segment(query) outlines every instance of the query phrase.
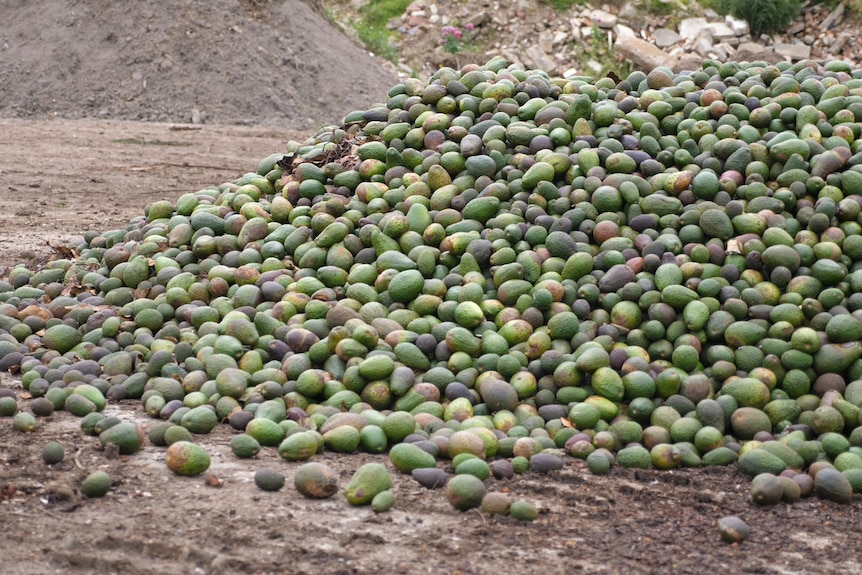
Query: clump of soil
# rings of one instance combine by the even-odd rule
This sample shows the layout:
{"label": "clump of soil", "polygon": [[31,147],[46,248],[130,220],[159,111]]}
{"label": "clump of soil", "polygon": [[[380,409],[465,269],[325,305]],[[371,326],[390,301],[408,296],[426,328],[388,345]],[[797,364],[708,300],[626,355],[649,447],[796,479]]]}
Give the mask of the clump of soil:
{"label": "clump of soil", "polygon": [[49,0],[42,2],[6,2],[0,9],[0,83],[3,87],[0,116],[39,119],[54,117],[73,118],[94,117],[125,120],[230,124],[265,124],[271,127],[310,128],[338,122],[350,110],[364,108],[383,98],[397,79],[381,60],[374,58],[333,27],[315,0],[234,0],[222,3],[199,0],[141,0],[133,3],[90,0]]}

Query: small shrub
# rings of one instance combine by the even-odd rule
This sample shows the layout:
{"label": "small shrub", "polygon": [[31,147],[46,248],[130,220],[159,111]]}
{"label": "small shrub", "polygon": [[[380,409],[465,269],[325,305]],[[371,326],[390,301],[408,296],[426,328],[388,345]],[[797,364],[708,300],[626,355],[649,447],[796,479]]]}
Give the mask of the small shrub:
{"label": "small shrub", "polygon": [[445,52],[452,54],[456,54],[460,52],[476,50],[471,41],[473,37],[474,29],[472,24],[468,23],[463,30],[452,26],[444,26],[442,30],[443,46]]}
{"label": "small shrub", "polygon": [[749,24],[752,35],[756,36],[765,33],[774,33],[782,31],[786,26],[799,16],[802,3],[801,0],[730,0],[725,2],[717,2],[721,7],[721,12],[728,13],[737,18],[746,20]]}

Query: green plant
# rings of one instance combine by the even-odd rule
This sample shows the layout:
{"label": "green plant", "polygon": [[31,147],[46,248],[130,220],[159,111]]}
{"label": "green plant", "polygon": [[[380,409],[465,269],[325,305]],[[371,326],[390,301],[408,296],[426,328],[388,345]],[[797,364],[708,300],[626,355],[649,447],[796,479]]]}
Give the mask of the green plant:
{"label": "green plant", "polygon": [[721,11],[728,13],[737,18],[746,20],[749,24],[753,35],[779,32],[799,16],[802,3],[801,0],[730,0],[717,4],[722,4]]}
{"label": "green plant", "polygon": [[475,49],[471,42],[473,37],[474,29],[473,25],[468,23],[463,30],[453,26],[444,26],[442,30],[443,44],[444,51],[451,54],[455,54],[466,51],[471,51]]}
{"label": "green plant", "polygon": [[566,11],[571,9],[577,5],[582,5],[585,3],[584,0],[542,0],[542,2],[546,4],[550,4],[555,10],[560,11]]}
{"label": "green plant", "polygon": [[360,12],[361,17],[359,21],[355,21],[351,24],[356,31],[360,41],[371,51],[384,58],[395,61],[398,55],[397,49],[391,44],[392,32],[386,29],[387,22],[393,18],[401,16],[410,4],[411,0],[376,0],[365,5]]}

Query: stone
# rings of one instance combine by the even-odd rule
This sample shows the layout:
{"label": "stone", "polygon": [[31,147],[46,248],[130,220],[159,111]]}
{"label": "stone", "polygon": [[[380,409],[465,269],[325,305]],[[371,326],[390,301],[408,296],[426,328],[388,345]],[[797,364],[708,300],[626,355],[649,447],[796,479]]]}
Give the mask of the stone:
{"label": "stone", "polygon": [[713,45],[711,41],[706,37],[700,36],[693,46],[694,51],[701,56],[705,57],[709,56],[713,49]]}
{"label": "stone", "polygon": [[587,61],[586,66],[595,74],[600,74],[603,69],[602,65],[598,62],[591,59]]}
{"label": "stone", "polygon": [[725,42],[723,42],[713,46],[713,57],[721,61],[727,61],[732,54],[736,52],[735,51],[734,47]]}
{"label": "stone", "polygon": [[471,16],[464,20],[464,25],[470,24],[474,27],[480,27],[491,19],[486,11],[480,11],[471,15]]}
{"label": "stone", "polygon": [[619,19],[623,21],[631,27],[636,29],[643,28],[646,24],[644,16],[644,11],[630,2],[626,2],[620,9],[618,13]]}
{"label": "stone", "polygon": [[592,22],[599,27],[605,29],[611,29],[616,25],[618,20],[617,16],[603,10],[596,9],[589,11],[589,17]]}
{"label": "stone", "polygon": [[581,75],[580,71],[574,68],[567,68],[562,74],[563,78],[568,79]]}
{"label": "stone", "polygon": [[846,33],[842,33],[838,38],[834,44],[830,47],[833,54],[837,54],[841,52],[845,47],[852,39],[850,35]]}
{"label": "stone", "polygon": [[544,35],[539,38],[538,42],[539,46],[543,52],[547,53],[551,53],[553,50],[553,43],[552,38],[547,35]]}
{"label": "stone", "polygon": [[723,22],[712,22],[707,25],[707,28],[714,39],[721,40],[732,37],[735,37],[736,35],[732,28]]}
{"label": "stone", "polygon": [[614,36],[618,38],[621,37],[629,37],[633,38],[637,37],[637,36],[633,29],[623,24],[618,23],[613,30]]}
{"label": "stone", "polygon": [[683,37],[672,30],[665,28],[657,28],[652,34],[655,45],[661,48],[666,48],[672,46],[683,39]]}
{"label": "stone", "polygon": [[676,59],[664,51],[647,41],[637,38],[619,37],[614,47],[616,54],[624,60],[630,62],[637,68],[647,72],[652,70],[660,66],[665,66],[672,69],[676,63]]}
{"label": "stone", "polygon": [[736,36],[742,36],[750,33],[750,28],[748,22],[744,20],[735,18],[730,15],[725,16],[725,21],[731,29]]}
{"label": "stone", "polygon": [[678,32],[683,39],[690,40],[694,40],[703,30],[707,28],[707,20],[704,18],[687,18],[680,21],[678,28]]}
{"label": "stone", "polygon": [[789,60],[794,61],[809,59],[811,55],[811,47],[804,44],[780,43],[776,42],[773,46],[775,52]]}
{"label": "stone", "polygon": [[703,59],[697,55],[688,53],[689,54],[684,53],[675,63],[672,67],[672,70],[677,73],[697,71],[702,69]]}
{"label": "stone", "polygon": [[845,8],[845,3],[842,1],[823,21],[820,26],[822,30],[829,30],[841,22],[844,16]]}
{"label": "stone", "polygon": [[524,50],[524,55],[530,60],[534,67],[543,70],[552,74],[557,67],[553,60],[537,45],[533,44],[528,47]]}
{"label": "stone", "polygon": [[786,34],[792,36],[804,31],[805,29],[805,23],[800,21],[790,25],[786,30]]}
{"label": "stone", "polygon": [[553,36],[552,43],[555,47],[564,43],[568,40],[570,36],[566,32],[558,31]]}
{"label": "stone", "polygon": [[765,50],[764,46],[760,44],[753,42],[741,42],[737,48],[737,52],[742,52],[757,53]]}

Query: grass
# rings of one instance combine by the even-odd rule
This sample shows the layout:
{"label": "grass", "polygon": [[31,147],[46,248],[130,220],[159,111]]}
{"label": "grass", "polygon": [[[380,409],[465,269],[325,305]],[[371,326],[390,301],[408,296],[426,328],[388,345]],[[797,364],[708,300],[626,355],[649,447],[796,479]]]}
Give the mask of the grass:
{"label": "grass", "polygon": [[566,11],[570,10],[575,6],[584,4],[586,0],[541,0],[544,4],[549,4],[557,11]]}
{"label": "grass", "polygon": [[398,50],[390,42],[394,34],[386,28],[388,21],[403,14],[413,0],[372,0],[360,10],[360,17],[358,21],[350,22],[364,46],[379,56],[392,61],[397,60]]}

